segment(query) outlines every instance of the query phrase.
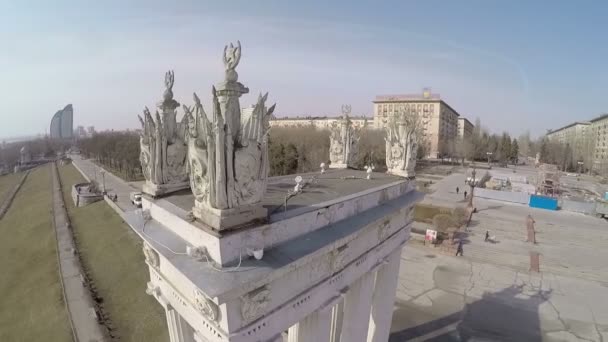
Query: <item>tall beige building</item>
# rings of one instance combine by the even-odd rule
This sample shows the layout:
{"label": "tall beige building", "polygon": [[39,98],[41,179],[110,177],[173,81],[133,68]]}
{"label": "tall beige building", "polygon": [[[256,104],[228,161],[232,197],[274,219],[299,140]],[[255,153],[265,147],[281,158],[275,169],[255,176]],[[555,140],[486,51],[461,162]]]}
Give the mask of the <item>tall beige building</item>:
{"label": "tall beige building", "polygon": [[473,133],[474,126],[468,119],[463,117],[459,117],[458,120],[458,138],[463,139],[468,139]]}
{"label": "tall beige building", "polygon": [[458,135],[458,119],[460,115],[450,106],[442,100],[439,94],[434,94],[428,89],[424,89],[421,94],[385,95],[378,95],[374,101],[374,125],[378,128],[383,128],[392,116],[398,113],[404,107],[414,108],[416,113],[421,116],[422,120],[423,139],[426,146],[427,157],[436,158],[453,156],[455,153],[455,142]]}
{"label": "tall beige building", "polygon": [[590,120],[590,126],[588,130],[591,137],[591,152],[593,159],[593,164],[591,169],[603,175],[608,175],[608,127],[608,114],[604,114]]}
{"label": "tall beige building", "polygon": [[547,138],[565,145],[569,145],[572,149],[574,164],[582,160],[585,169],[590,169],[603,174],[608,174],[608,113],[597,117],[587,122],[575,122],[560,128],[551,131],[546,134]]}
{"label": "tall beige building", "polygon": [[592,153],[592,147],[591,124],[590,122],[575,122],[547,133],[546,136],[551,140],[561,143],[561,144],[570,146],[572,153],[572,158],[574,163],[581,161],[586,162],[586,168],[591,167],[593,158]]}

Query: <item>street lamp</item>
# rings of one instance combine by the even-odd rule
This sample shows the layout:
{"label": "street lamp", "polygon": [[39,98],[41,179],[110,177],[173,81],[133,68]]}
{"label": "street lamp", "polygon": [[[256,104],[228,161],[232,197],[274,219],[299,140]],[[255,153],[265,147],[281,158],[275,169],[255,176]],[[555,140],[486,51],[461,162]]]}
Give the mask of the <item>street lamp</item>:
{"label": "street lamp", "polygon": [[468,202],[468,207],[471,211],[472,213],[473,209],[473,200],[474,190],[476,183],[476,170],[473,166],[473,169],[471,175],[471,180],[469,183],[470,188],[470,192]]}
{"label": "street lamp", "polygon": [[102,194],[106,194],[105,177],[105,171],[103,170],[100,171],[102,178],[103,186],[103,190]]}

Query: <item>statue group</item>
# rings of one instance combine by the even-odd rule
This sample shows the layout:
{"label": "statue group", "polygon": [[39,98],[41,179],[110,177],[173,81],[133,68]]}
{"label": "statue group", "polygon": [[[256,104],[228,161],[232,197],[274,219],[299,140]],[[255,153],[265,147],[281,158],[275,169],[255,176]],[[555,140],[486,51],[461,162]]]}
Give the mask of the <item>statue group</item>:
{"label": "statue group", "polygon": [[174,82],[174,71],[168,71],[165,76],[166,89],[163,95],[163,100],[158,103],[154,120],[147,106],[144,110],[144,118],[138,116],[143,129],[140,138],[140,161],[146,182],[143,188],[144,192],[157,196],[183,189],[188,188],[188,166],[186,160],[186,132],[187,124],[185,116],[179,124],[176,120],[177,110],[180,104],[173,99],[172,89]]}
{"label": "statue group", "polygon": [[358,144],[361,137],[361,131],[366,127],[355,128],[352,123],[349,117],[351,110],[351,105],[342,105],[342,116],[330,129],[330,168],[345,168],[354,167],[353,162],[355,161],[358,151]]}
{"label": "statue group", "polygon": [[[418,145],[416,131],[419,126],[419,117],[415,112],[410,110],[409,106],[403,106],[398,114],[392,118],[387,124],[385,130],[386,159],[387,173],[408,178],[415,178],[415,169]],[[354,168],[353,164],[355,160],[359,149],[358,146],[362,131],[366,127],[354,128],[349,117],[351,109],[350,105],[342,105],[342,117],[330,129],[330,168]]]}
{"label": "statue group", "polygon": [[266,211],[260,204],[265,192],[268,175],[268,142],[269,120],[276,105],[266,109],[267,94],[259,97],[252,114],[244,119],[241,115],[240,96],[250,91],[239,82],[236,70],[241,57],[241,45],[225,46],[223,59],[225,70],[225,80],[212,89],[212,114],[208,116],[195,92],[193,107],[183,105],[184,115],[180,123],[176,123],[176,110],[179,105],[173,98],[172,88],[174,79],[173,72],[167,72],[164,101],[159,104],[162,114],[157,111],[155,121],[148,110],[144,110],[144,119],[139,118],[142,124],[141,147],[141,162],[146,180],[144,191],[150,195],[157,196],[190,187],[195,197],[193,215],[217,230],[229,228],[266,217]]}
{"label": "statue group", "polygon": [[415,168],[417,157],[417,152],[418,146],[417,142],[416,129],[419,125],[418,122],[419,119],[417,115],[410,111],[409,107],[404,107],[402,111],[388,122],[386,129],[385,143],[386,145],[386,160],[387,172],[396,175],[408,178],[415,178]]}
{"label": "statue group", "polygon": [[[139,117],[142,127],[140,142],[141,151],[140,160],[146,181],[142,191],[154,197],[161,196],[190,187],[195,199],[192,212],[195,217],[217,230],[227,229],[266,219],[267,211],[260,205],[266,190],[269,167],[268,142],[269,124],[275,105],[267,109],[266,102],[269,94],[259,95],[252,114],[246,117],[242,116],[239,98],[250,90],[239,82],[236,70],[241,58],[241,44],[225,46],[223,57],[226,79],[212,88],[212,108],[209,116],[206,112],[198,96],[194,93],[192,106],[183,105],[184,116],[179,123],[176,118],[180,104],[173,98],[174,72],[169,70],[165,76],[165,90],[162,101],[158,102],[154,117],[146,107],[143,117]],[[389,173],[413,179],[417,147],[416,143],[415,124],[405,111],[402,116],[393,120],[386,129],[386,162]],[[350,105],[342,105],[342,118],[331,128],[330,143],[330,168],[353,168],[363,127],[354,127],[349,117],[351,110]]]}

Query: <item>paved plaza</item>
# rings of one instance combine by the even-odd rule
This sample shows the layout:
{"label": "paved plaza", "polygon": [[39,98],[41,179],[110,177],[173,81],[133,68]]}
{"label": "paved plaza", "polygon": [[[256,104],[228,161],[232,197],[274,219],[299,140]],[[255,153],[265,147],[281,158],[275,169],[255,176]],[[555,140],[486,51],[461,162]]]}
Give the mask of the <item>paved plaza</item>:
{"label": "paved plaza", "polygon": [[[601,219],[568,212],[555,212],[489,200],[475,199],[474,203],[479,212],[474,215],[471,227],[464,245],[464,258],[438,254],[432,247],[425,247],[415,234],[403,251],[395,311],[393,319],[391,341],[603,341],[608,339],[608,308],[605,304],[608,297],[608,234],[608,223]],[[465,205],[461,194],[464,187],[464,173],[449,175],[434,186],[435,192],[427,197],[423,202],[444,205]],[[525,243],[525,218],[529,213],[535,218],[538,246]],[[540,253],[540,273],[529,272],[529,255],[531,251]],[[497,239],[497,243],[483,242],[486,230]],[[455,193],[456,185],[460,187],[461,195]]]}

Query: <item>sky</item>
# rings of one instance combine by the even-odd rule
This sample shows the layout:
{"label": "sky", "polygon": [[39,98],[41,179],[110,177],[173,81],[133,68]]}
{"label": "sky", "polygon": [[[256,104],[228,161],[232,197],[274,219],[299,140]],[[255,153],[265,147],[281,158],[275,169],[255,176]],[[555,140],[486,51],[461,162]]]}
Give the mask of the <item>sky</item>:
{"label": "sky", "polygon": [[237,69],[240,81],[251,90],[240,99],[243,107],[254,103],[259,93],[269,92],[269,102],[277,102],[276,116],[317,115],[339,115],[341,104],[352,104],[352,115],[373,115],[372,101],[376,95],[421,93],[423,87],[429,87],[460,114],[473,122],[479,117],[483,126],[495,133],[506,131],[515,137],[527,130],[536,136],[574,121],[588,120],[608,111],[608,1],[502,1],[490,0],[434,1],[221,1],[113,1],[10,1],[0,0],[0,65],[2,105],[0,138],[47,133],[52,115],[70,102],[74,108],[74,127],[94,125],[97,130],[135,128],[139,125],[137,118],[145,106],[153,109],[163,96],[165,71],[175,70],[174,96],[180,103],[192,105],[192,92],[197,92],[209,112],[212,84],[223,81],[222,53],[225,44],[241,40],[243,57]]}

